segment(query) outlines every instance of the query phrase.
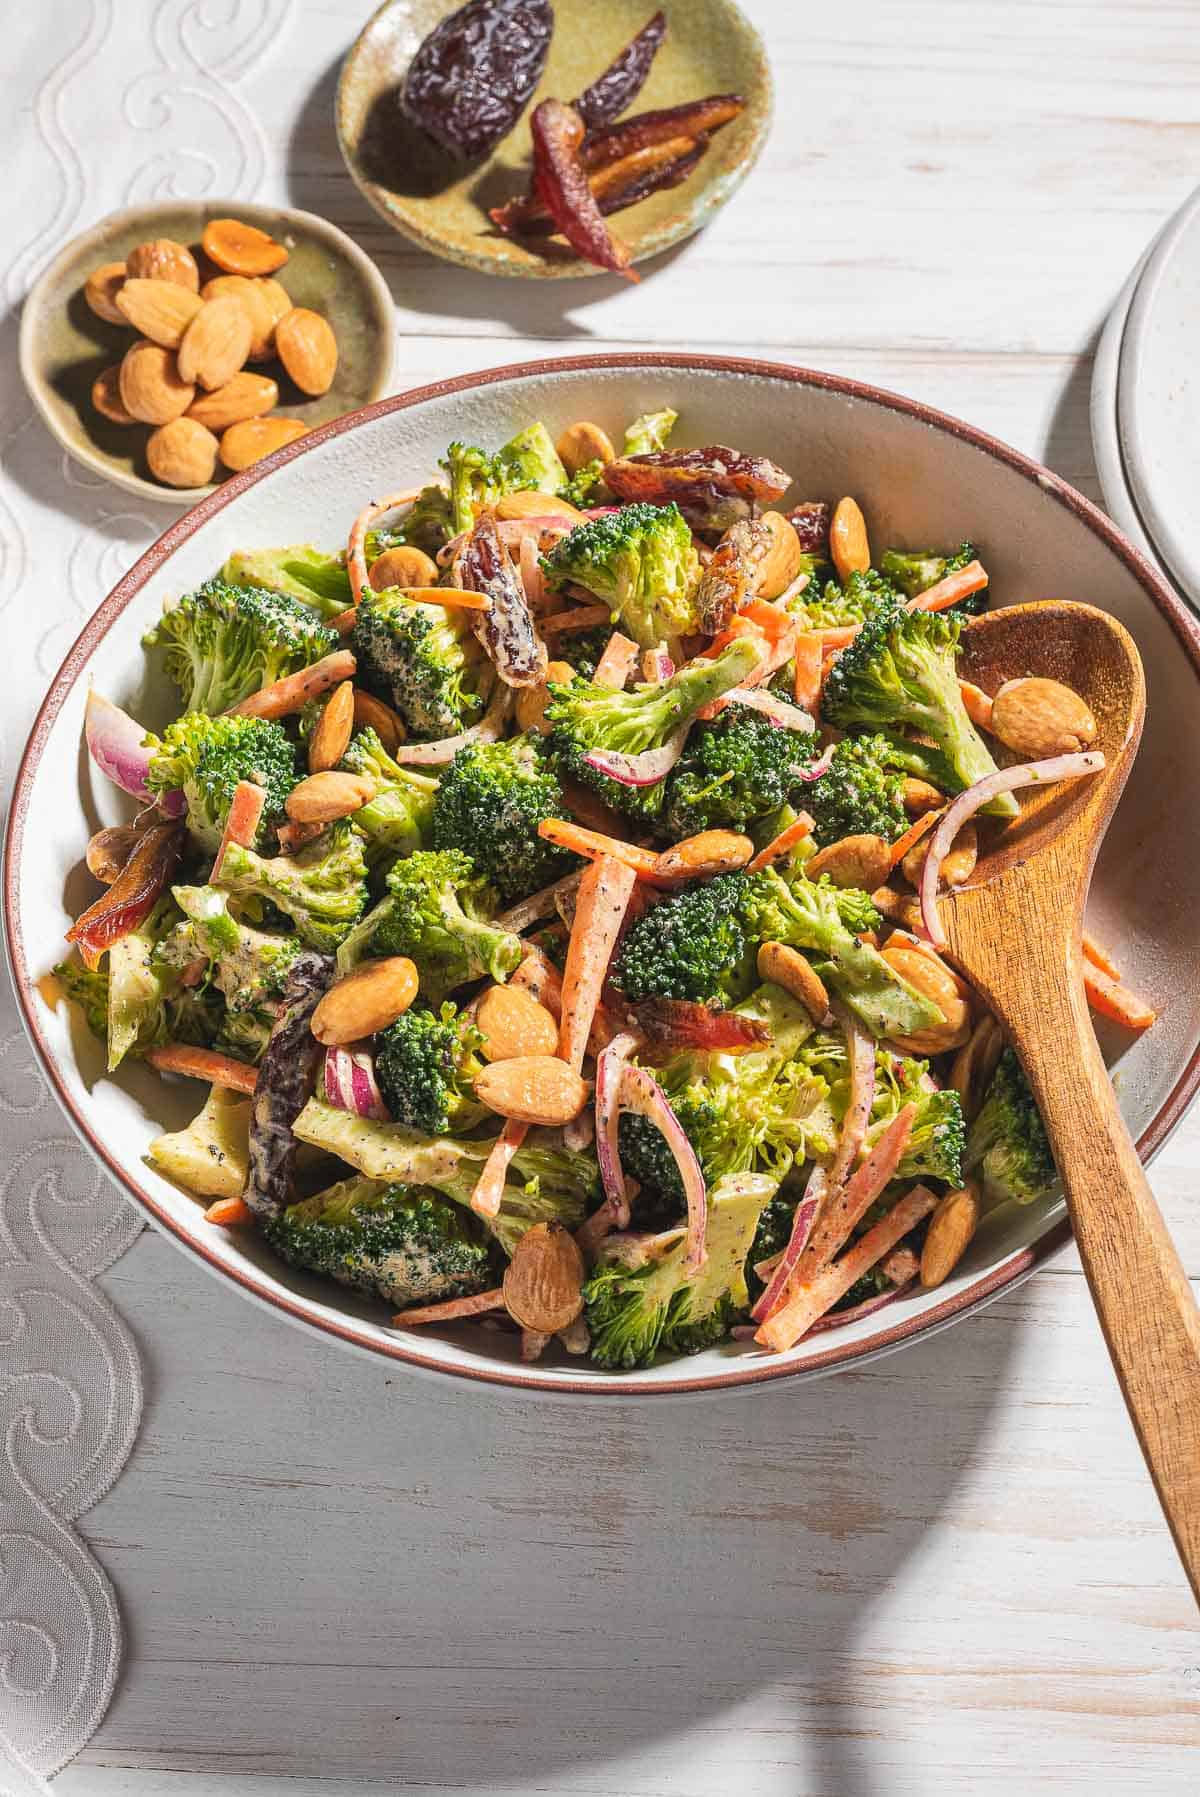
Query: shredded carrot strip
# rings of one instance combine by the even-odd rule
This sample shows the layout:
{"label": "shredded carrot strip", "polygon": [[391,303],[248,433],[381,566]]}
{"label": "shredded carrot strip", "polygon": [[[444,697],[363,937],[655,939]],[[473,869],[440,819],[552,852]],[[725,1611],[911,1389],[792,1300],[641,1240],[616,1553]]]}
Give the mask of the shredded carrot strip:
{"label": "shredded carrot strip", "polygon": [[1082,951],[1086,959],[1094,966],[1106,974],[1112,979],[1120,982],[1122,972],[1110,953],[1096,938],[1085,931],[1082,936]]}
{"label": "shredded carrot strip", "polygon": [[830,651],[843,649],[855,639],[861,628],[860,624],[823,629],[819,632],[822,642],[824,655],[828,655]]}
{"label": "shredded carrot strip", "polygon": [[241,780],[236,785],[212,869],[213,877],[219,873],[226,852],[231,842],[245,848],[252,848],[267,800],[266,790],[252,781]]}
{"label": "shredded carrot strip", "polygon": [[404,598],[414,603],[439,605],[451,609],[462,609],[474,611],[485,611],[490,603],[485,595],[469,590],[453,587],[417,587],[397,589]]}
{"label": "shredded carrot strip", "polygon": [[602,856],[589,866],[581,880],[562,982],[559,1056],[576,1071],[580,1072],[610,962],[633,891],[636,875],[632,868],[610,856]]}
{"label": "shredded carrot strip", "polygon": [[815,716],[820,701],[822,662],[822,640],[818,632],[801,631],[797,633],[794,650],[794,698],[798,706]]}
{"label": "shredded carrot strip", "polygon": [[740,613],[734,615],[727,626],[700,652],[696,659],[709,659],[717,657],[734,643],[747,637],[760,639],[764,658],[769,650],[769,643],[764,633],[753,620]]}
{"label": "shredded carrot strip", "polygon": [[989,729],[991,721],[993,702],[990,696],[982,689],[973,683],[965,680],[959,680],[959,688],[964,707],[972,723],[982,729]]}
{"label": "shredded carrot strip", "polygon": [[586,605],[538,618],[538,630],[544,634],[560,634],[571,631],[590,629],[611,619],[612,613],[609,607],[602,605]]}
{"label": "shredded carrot strip", "polygon": [[350,607],[337,614],[328,620],[329,627],[336,631],[339,636],[346,638],[352,634],[357,617],[357,607]]}
{"label": "shredded carrot strip", "polygon": [[509,1118],[494,1143],[472,1193],[470,1204],[472,1210],[483,1216],[494,1217],[499,1213],[508,1168],[515,1154],[523,1144],[529,1125]]}
{"label": "shredded carrot strip", "polygon": [[810,815],[802,812],[796,819],[760,850],[747,865],[747,873],[758,872],[791,851],[801,841],[810,835],[815,823]]}
{"label": "shredded carrot strip", "polygon": [[226,714],[275,719],[300,712],[310,699],[320,696],[333,687],[354,676],[357,664],[353,654],[345,650],[337,650],[306,668],[285,677],[243,700]]}
{"label": "shredded carrot strip", "polygon": [[587,829],[568,820],[548,819],[539,823],[539,834],[546,840],[591,860],[606,856],[620,861],[645,879],[656,875],[658,858],[655,853],[593,830]]}
{"label": "shredded carrot strip", "polygon": [[482,1314],[503,1308],[503,1292],[500,1286],[481,1293],[430,1305],[413,1307],[399,1312],[392,1319],[392,1326],[402,1328],[425,1324],[434,1324]]}
{"label": "shredded carrot strip", "polygon": [[979,561],[975,560],[939,581],[914,598],[906,602],[905,609],[909,611],[939,611],[947,608],[985,587],[988,583],[987,572]]}
{"label": "shredded carrot strip", "polygon": [[1097,967],[1085,964],[1084,973],[1084,987],[1090,1007],[1096,1012],[1132,1031],[1140,1032],[1155,1022],[1157,1013],[1133,991]]}
{"label": "shredded carrot strip", "polygon": [[770,642],[777,641],[795,627],[795,622],[788,613],[775,604],[759,598],[755,598],[742,606],[738,615],[749,620],[760,629]]}
{"label": "shredded carrot strip", "polygon": [[254,1214],[241,1197],[230,1197],[217,1200],[206,1209],[204,1215],[207,1222],[226,1228],[249,1226],[254,1223]]}
{"label": "shredded carrot strip", "polygon": [[925,813],[914,822],[889,849],[891,868],[898,866],[908,852],[933,826],[942,814],[943,807]]}
{"label": "shredded carrot strip", "polygon": [[148,1064],[163,1072],[172,1072],[199,1079],[249,1094],[255,1091],[258,1076],[255,1068],[232,1057],[204,1048],[182,1044],[166,1044],[149,1050],[145,1057]]}
{"label": "shredded carrot strip", "polygon": [[639,651],[636,643],[619,632],[614,632],[600,657],[592,677],[593,684],[617,690],[624,689],[636,665]]}

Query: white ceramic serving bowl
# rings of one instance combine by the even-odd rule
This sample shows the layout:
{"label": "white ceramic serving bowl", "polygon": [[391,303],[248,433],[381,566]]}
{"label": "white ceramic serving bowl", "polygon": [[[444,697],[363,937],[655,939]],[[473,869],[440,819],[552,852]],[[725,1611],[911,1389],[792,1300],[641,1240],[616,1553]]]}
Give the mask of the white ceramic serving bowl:
{"label": "white ceramic serving bowl", "polygon": [[165,1083],[141,1066],[104,1078],[100,1049],[69,1011],[45,1006],[35,982],[61,956],[63,930],[94,891],[80,863],[89,833],[128,814],[120,795],[91,769],[80,738],[89,683],[151,724],[169,712],[168,695],[144,692],[140,637],[168,597],[199,583],[236,547],[310,540],[336,546],[366,499],[428,475],[451,438],[495,445],[538,416],[556,433],[574,418],[594,418],[615,436],[634,414],[671,404],[680,411],[682,443],[726,442],[769,455],[794,473],[796,497],[858,496],[876,544],[953,544],[968,534],[979,543],[997,603],[1058,596],[1106,607],[1132,630],[1147,666],[1150,710],[1140,757],[1097,869],[1089,921],[1163,1016],[1144,1039],[1111,1038],[1122,1108],[1144,1156],[1158,1149],[1200,1082],[1200,939],[1194,927],[1194,871],[1200,863],[1200,811],[1189,799],[1200,784],[1200,627],[1099,510],[1043,468],[962,423],[876,389],[797,369],[715,358],[627,355],[511,366],[438,384],[337,420],[280,454],[269,468],[235,477],[169,529],[98,609],[50,688],[19,769],[5,862],[4,900],[11,959],[26,1028],[70,1121],[138,1205],[202,1264],[286,1316],[370,1352],[442,1373],[545,1392],[648,1395],[711,1390],[852,1365],[950,1322],[1008,1286],[1067,1240],[1062,1210],[1003,1211],[987,1221],[955,1275],[935,1293],[908,1297],[846,1328],[817,1334],[779,1359],[740,1343],[618,1377],[569,1359],[521,1365],[513,1338],[476,1329],[401,1333],[388,1328],[384,1309],[287,1270],[247,1236],[206,1225],[200,1204],[144,1165],[146,1141],[198,1109],[200,1086]]}

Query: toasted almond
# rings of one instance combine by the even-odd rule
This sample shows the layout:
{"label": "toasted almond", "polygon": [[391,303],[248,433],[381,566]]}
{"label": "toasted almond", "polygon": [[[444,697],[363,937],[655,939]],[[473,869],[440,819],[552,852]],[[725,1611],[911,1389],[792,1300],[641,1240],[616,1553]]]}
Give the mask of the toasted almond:
{"label": "toasted almond", "polygon": [[579,421],[568,427],[560,436],[556,444],[556,451],[571,477],[592,462],[598,460],[605,465],[614,460],[616,453],[613,443],[603,428],[590,421]]}
{"label": "toasted almond", "polygon": [[504,1275],[502,1288],[504,1305],[509,1315],[525,1330],[539,1336],[549,1336],[569,1326],[580,1314],[583,1307],[582,1287],[585,1271],[582,1254],[571,1232],[559,1221],[534,1224],[520,1238]]}
{"label": "toasted almond", "polygon": [[277,415],[247,419],[231,426],[222,434],[220,441],[220,456],[223,463],[234,472],[245,469],[305,434],[308,428],[301,420]]}
{"label": "toasted almond", "polygon": [[864,516],[856,501],[849,496],[838,501],[831,520],[829,536],[831,557],[839,580],[844,582],[852,571],[865,572],[871,566],[869,542]]}
{"label": "toasted almond", "polygon": [[483,1037],[483,1052],[491,1063],[522,1057],[555,1055],[559,1034],[558,1026],[552,1014],[526,990],[519,987],[494,985],[485,992],[476,1011],[475,1023]]}
{"label": "toasted almond", "polygon": [[184,413],[194,398],[196,388],[179,375],[176,355],[168,349],[141,339],[128,350],[120,366],[119,381],[120,398],[127,411],[138,421],[154,425],[165,424]]}
{"label": "toasted almond", "polygon": [[344,681],[333,690],[325,703],[308,742],[308,765],[310,773],[317,774],[336,768],[344,753],[352,735],[354,723],[354,691],[352,682]]}
{"label": "toasted almond", "polygon": [[235,374],[229,382],[212,392],[200,394],[189,407],[187,415],[219,435],[235,424],[259,417],[270,411],[278,403],[278,386],[274,380],[265,375],[243,370]]}
{"label": "toasted almond", "polygon": [[88,276],[83,289],[86,302],[92,311],[105,322],[123,326],[127,321],[116,305],[116,295],[125,281],[127,269],[124,261],[112,261],[99,266]]}
{"label": "toasted almond", "polygon": [[923,927],[919,902],[913,895],[899,893],[889,885],[883,885],[871,893],[872,902],[883,918],[913,932]]}
{"label": "toasted almond", "polygon": [[771,531],[771,540],[755,567],[750,584],[753,594],[768,601],[779,597],[797,578],[803,567],[803,553],[797,532],[789,520],[779,512],[767,511],[759,521]]}
{"label": "toasted almond", "polygon": [[902,802],[908,815],[915,818],[931,810],[938,810],[945,802],[945,797],[934,785],[920,779],[907,777],[903,780],[901,794]]}
{"label": "toasted almond", "polygon": [[140,335],[167,348],[178,348],[185,330],[203,304],[198,294],[172,281],[129,277],[116,294],[116,307]]}
{"label": "toasted almond", "polygon": [[133,824],[104,828],[95,833],[88,842],[85,859],[88,869],[96,879],[106,885],[111,885],[122,871],[143,833]]}
{"label": "toasted almond", "polygon": [[258,228],[235,218],[209,220],[202,235],[202,248],[211,261],[224,272],[248,276],[269,276],[288,261],[288,249]]}
{"label": "toasted almond", "polygon": [[354,725],[358,728],[371,728],[375,730],[385,750],[391,752],[407,739],[407,731],[403,722],[395,711],[383,702],[358,688],[353,688]]}
{"label": "toasted almond", "polygon": [[372,781],[361,776],[337,771],[323,771],[311,775],[297,784],[288,795],[285,805],[287,816],[297,823],[327,823],[351,814],[358,810],[374,796],[376,789]]}
{"label": "toasted almond", "polygon": [[120,364],[115,364],[101,372],[92,383],[91,399],[94,409],[111,422],[120,425],[132,425],[138,422],[124,405],[120,393]]}
{"label": "toasted almond", "polygon": [[496,514],[501,520],[516,521],[532,517],[550,517],[559,518],[573,526],[585,522],[582,512],[566,501],[541,491],[521,490],[505,495],[496,506]]}
{"label": "toasted almond", "polygon": [[882,838],[871,833],[846,837],[818,851],[806,864],[805,872],[812,880],[827,875],[835,885],[844,888],[858,888],[869,892],[885,882],[891,867],[889,844]]}
{"label": "toasted almond", "polygon": [[657,855],[654,871],[656,875],[666,878],[685,880],[703,878],[742,868],[753,857],[754,845],[748,837],[731,831],[714,829],[701,832],[674,845]]}
{"label": "toasted almond", "polygon": [[995,1018],[986,1012],[979,1020],[966,1043],[958,1050],[951,1069],[950,1084],[960,1097],[964,1117],[970,1123],[978,1111],[995,1072],[1004,1044],[1003,1034]]}
{"label": "toasted almond", "polygon": [[126,260],[127,275],[132,279],[146,279],[170,282],[197,294],[199,288],[199,273],[196,261],[186,246],[172,239],[161,238],[142,243],[132,250]]}
{"label": "toasted almond", "polygon": [[275,327],[275,350],[290,378],[306,395],[319,396],[327,392],[333,381],[338,363],[337,339],[326,319],[308,308],[292,307]]}
{"label": "toasted almond", "polygon": [[218,276],[206,282],[201,290],[201,298],[206,301],[224,297],[236,300],[247,313],[251,324],[250,360],[264,360],[273,353],[276,318],[271,304],[260,282],[242,276],[225,274]]}
{"label": "toasted almond", "polygon": [[390,588],[435,587],[440,573],[435,562],[416,546],[402,546],[386,550],[373,561],[369,570],[369,584],[375,592]]}
{"label": "toasted almond", "polygon": [[587,1102],[588,1088],[582,1078],[565,1062],[552,1054],[516,1057],[491,1064],[478,1073],[475,1082],[475,1092],[480,1101],[499,1114],[514,1120],[547,1126],[563,1125],[577,1116]]}
{"label": "toasted almond", "polygon": [[271,277],[252,277],[254,284],[261,292],[271,312],[272,320],[272,344],[274,335],[274,328],[279,322],[292,308],[293,303],[287,291],[279,281]]}
{"label": "toasted almond", "polygon": [[[968,820],[959,830],[949,851],[943,860],[939,872],[939,888],[947,890],[962,884],[973,874],[978,858],[977,828],[974,820]],[[927,832],[903,857],[901,867],[905,877],[914,888],[919,886],[932,839],[932,832]]]}
{"label": "toasted almond", "polygon": [[360,1041],[387,1027],[408,1009],[418,994],[418,970],[409,958],[397,956],[370,961],[330,987],[314,1009],[310,1025],[313,1036],[327,1046],[341,1046]]}
{"label": "toasted almond", "polygon": [[548,735],[551,727],[546,723],[544,714],[550,699],[549,683],[568,683],[572,680],[574,672],[568,663],[552,660],[547,666],[545,679],[533,685],[517,689],[515,708],[516,721],[521,731],[536,729],[541,735]]}
{"label": "toasted almond", "polygon": [[970,1035],[972,1018],[970,1002],[964,986],[934,952],[890,942],[882,952],[883,958],[902,979],[938,1007],[944,1022],[906,1036],[894,1038],[896,1045],[913,1054],[934,1055],[959,1047]]}
{"label": "toasted almond", "polygon": [[934,1289],[947,1278],[961,1259],[977,1229],[980,1211],[977,1192],[968,1186],[944,1195],[930,1218],[920,1260],[920,1283],[923,1289]]}
{"label": "toasted almond", "polygon": [[158,481],[176,488],[192,488],[205,485],[212,480],[215,470],[218,446],[215,435],[193,419],[185,416],[174,419],[156,429],[146,442],[146,455],[151,472]]}
{"label": "toasted almond", "polygon": [[829,996],[824,984],[804,956],[793,947],[775,942],[761,944],[757,956],[757,969],[760,977],[781,986],[799,1000],[816,1024],[822,1024],[828,1018],[830,1010]]}
{"label": "toasted almond", "polygon": [[1070,687],[1051,679],[1031,676],[1005,682],[994,696],[989,731],[1008,747],[1023,758],[1038,759],[1087,750],[1095,741],[1099,732],[1096,719],[1083,698]]}
{"label": "toasted almond", "polygon": [[204,302],[183,334],[178,351],[179,373],[184,380],[197,382],[210,392],[226,385],[246,362],[252,338],[252,327],[246,308],[235,298],[225,295]]}

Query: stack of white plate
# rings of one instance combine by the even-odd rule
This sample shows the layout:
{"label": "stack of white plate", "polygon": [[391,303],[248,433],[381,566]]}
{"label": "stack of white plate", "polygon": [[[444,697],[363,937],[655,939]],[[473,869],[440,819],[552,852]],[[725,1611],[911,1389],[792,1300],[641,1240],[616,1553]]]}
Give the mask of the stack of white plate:
{"label": "stack of white plate", "polygon": [[1133,543],[1166,572],[1185,598],[1200,609],[1200,388],[1197,347],[1200,318],[1200,193],[1198,189],[1152,242],[1126,284],[1106,324],[1095,359],[1091,398],[1091,425],[1095,457],[1107,510]]}

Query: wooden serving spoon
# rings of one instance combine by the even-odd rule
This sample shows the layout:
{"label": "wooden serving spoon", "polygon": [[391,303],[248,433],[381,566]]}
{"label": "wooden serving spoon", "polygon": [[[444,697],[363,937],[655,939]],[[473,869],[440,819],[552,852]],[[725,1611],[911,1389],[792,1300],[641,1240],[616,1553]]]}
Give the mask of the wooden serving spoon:
{"label": "wooden serving spoon", "polygon": [[1085,697],[1095,716],[1106,761],[1103,772],[1054,787],[1022,790],[1022,817],[999,833],[967,885],[940,899],[939,912],[948,941],[946,954],[990,1005],[1020,1057],[1048,1129],[1081,1259],[1117,1375],[1176,1546],[1200,1601],[1200,1313],[1122,1117],[1092,1027],[1083,985],[1081,935],[1084,907],[1098,849],[1126,781],[1139,743],[1145,712],[1145,682],[1140,657],[1130,634],[1112,617],[1087,605],[1050,601],[986,612],[963,630],[960,673],[993,694],[1003,681],[1032,673],[1063,682]]}

